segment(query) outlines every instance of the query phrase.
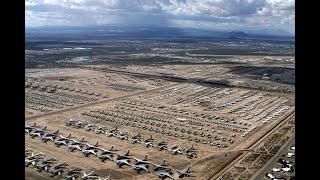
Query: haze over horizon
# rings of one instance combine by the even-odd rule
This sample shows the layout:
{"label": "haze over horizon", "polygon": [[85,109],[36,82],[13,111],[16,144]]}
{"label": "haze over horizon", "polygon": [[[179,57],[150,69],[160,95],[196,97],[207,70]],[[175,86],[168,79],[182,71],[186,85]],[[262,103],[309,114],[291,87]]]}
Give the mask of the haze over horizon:
{"label": "haze over horizon", "polygon": [[26,27],[61,26],[81,26],[108,25],[158,27],[192,28],[206,30],[239,31],[250,32],[260,32],[274,34],[285,34],[294,36],[295,30],[295,0],[169,0],[72,0],[26,0],[25,13]]}

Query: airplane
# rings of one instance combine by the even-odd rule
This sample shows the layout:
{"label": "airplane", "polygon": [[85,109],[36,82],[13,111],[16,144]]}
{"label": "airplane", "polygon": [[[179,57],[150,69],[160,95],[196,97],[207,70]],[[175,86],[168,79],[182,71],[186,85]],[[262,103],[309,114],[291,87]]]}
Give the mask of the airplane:
{"label": "airplane", "polygon": [[[42,159],[41,155],[43,155],[45,154],[41,152],[37,153],[36,154],[32,152],[31,154],[32,155],[27,158],[28,159]],[[40,156],[40,157],[39,158],[39,156]]]}
{"label": "airplane", "polygon": [[197,150],[193,147],[193,143],[192,146],[186,150],[186,153],[191,152],[195,152]]}
{"label": "airplane", "polygon": [[194,177],[196,176],[189,174],[191,173],[190,168],[191,167],[188,167],[182,170],[177,170],[177,171],[179,174],[179,178],[188,177]]}
{"label": "airplane", "polygon": [[156,164],[152,163],[154,166],[154,171],[160,170],[171,169],[165,164],[166,162],[165,158],[161,164]]}
{"label": "airplane", "polygon": [[56,165],[55,164],[54,169],[66,168],[67,165],[68,167],[68,164],[66,163],[60,163]]}
{"label": "airplane", "polygon": [[96,151],[93,149],[86,149],[82,151],[85,156],[86,157],[87,157],[91,154],[95,156],[97,156]]}
{"label": "airplane", "polygon": [[138,134],[132,137],[132,139],[136,139],[140,140],[142,137],[140,131]]}
{"label": "airplane", "polygon": [[57,147],[60,147],[62,145],[68,146],[69,140],[56,140],[55,143]]}
{"label": "airplane", "polygon": [[48,133],[40,138],[45,142],[50,141],[48,140],[53,141],[54,141],[54,140],[59,132],[59,128],[58,130],[52,133]]}
{"label": "airplane", "polygon": [[71,134],[70,132],[68,136],[66,136],[60,135],[59,141],[68,140],[70,140]]}
{"label": "airplane", "polygon": [[56,131],[51,133],[48,133],[44,136],[51,137],[56,137],[59,132],[59,129],[57,130]]}
{"label": "airplane", "polygon": [[99,177],[93,173],[95,172],[91,171],[93,172],[86,174],[88,173],[82,172],[83,174],[84,175],[80,178],[85,180],[90,179],[95,179]]}
{"label": "airplane", "polygon": [[115,128],[111,130],[110,131],[105,133],[106,135],[106,136],[110,137],[115,136],[117,136],[118,130],[119,129]]}
{"label": "airplane", "polygon": [[59,169],[55,169],[52,171],[50,176],[52,177],[57,176],[61,176],[64,171],[63,168],[57,168]]}
{"label": "airplane", "polygon": [[114,148],[113,144],[112,147],[108,150],[106,150],[102,148],[99,149],[103,152],[100,154],[106,154],[104,153],[111,154],[117,154],[114,152],[119,150],[114,149]]}
{"label": "airplane", "polygon": [[35,122],[33,125],[25,125],[25,132],[28,133],[29,133],[35,128],[36,124]]}
{"label": "airplane", "polygon": [[111,161],[112,161],[112,156],[114,155],[110,154],[100,154],[99,156],[99,160],[100,158],[103,163],[106,159],[107,159]]}
{"label": "airplane", "polygon": [[81,172],[81,169],[79,168],[69,168],[69,170],[67,174],[69,175],[76,174]]}
{"label": "airplane", "polygon": [[143,164],[150,164],[150,163],[147,159],[147,155],[145,155],[143,159],[134,158],[132,158],[136,160],[136,165]]}
{"label": "airplane", "polygon": [[125,165],[131,166],[130,161],[129,159],[118,159],[117,158],[116,163],[118,166],[119,167],[121,168],[124,164]]}
{"label": "airplane", "polygon": [[178,149],[172,149],[173,154],[176,155],[178,154],[182,154],[181,150],[179,149],[181,148],[176,148]]}
{"label": "airplane", "polygon": [[153,142],[149,141],[150,142],[145,142],[145,144],[147,148],[152,147],[153,147]]}
{"label": "airplane", "polygon": [[42,162],[44,164],[50,163],[48,164],[54,163],[52,162],[57,160],[53,158],[49,158],[51,159],[47,159]]}
{"label": "airplane", "polygon": [[128,140],[129,136],[128,132],[121,132],[119,136],[118,137],[119,139],[124,140]]}
{"label": "airplane", "polygon": [[44,132],[47,128],[47,126],[46,126],[42,128],[36,128],[35,132],[40,132],[44,133]]}
{"label": "airplane", "polygon": [[130,159],[129,155],[130,157],[129,153],[129,149],[126,154],[123,155],[117,154],[118,155],[117,160],[126,159]]}
{"label": "airplane", "polygon": [[80,176],[76,174],[70,174],[72,175],[68,175],[63,178],[63,180],[75,180]]}
{"label": "airplane", "polygon": [[76,150],[82,151],[81,146],[82,145],[71,143],[73,144],[69,144],[67,145],[71,152],[74,152]]}
{"label": "airplane", "polygon": [[43,163],[40,165],[35,165],[37,169],[37,171],[41,172],[41,171],[45,170],[48,171],[51,166],[50,163]]}
{"label": "airplane", "polygon": [[78,141],[76,140],[71,140],[74,142],[71,144],[76,145],[83,145],[86,143],[84,142],[88,142],[84,140],[84,136],[82,139]]}
{"label": "airplane", "polygon": [[101,146],[99,145],[98,145],[98,141],[95,143],[97,144],[91,145],[87,143],[86,146],[87,146],[86,150],[91,150],[91,149],[95,151],[96,152],[98,148],[98,146]]}
{"label": "airplane", "polygon": [[37,165],[35,164],[40,160],[36,159],[25,159],[25,166],[27,167],[32,164],[33,166]]}
{"label": "airplane", "polygon": [[54,142],[55,137],[51,136],[42,136],[41,138],[46,144],[49,140],[50,141]]}
{"label": "airplane", "polygon": [[156,175],[162,180],[167,179],[168,178],[174,180],[174,177],[172,176],[173,175],[168,172],[161,172],[157,174]]}
{"label": "airplane", "polygon": [[142,164],[138,165],[134,165],[133,168],[138,174],[140,171],[147,171],[145,172],[149,173],[148,167],[149,166],[145,164]]}
{"label": "airplane", "polygon": [[154,141],[154,138],[153,140],[152,135],[150,135],[150,137],[144,140],[146,141],[143,142],[147,142]]}

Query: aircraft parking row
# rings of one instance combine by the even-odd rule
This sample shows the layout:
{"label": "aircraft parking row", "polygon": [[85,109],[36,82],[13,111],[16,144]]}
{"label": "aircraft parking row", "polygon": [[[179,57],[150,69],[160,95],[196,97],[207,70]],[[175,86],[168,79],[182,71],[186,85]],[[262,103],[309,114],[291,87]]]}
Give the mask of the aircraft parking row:
{"label": "aircraft parking row", "polygon": [[92,131],[96,133],[96,134],[100,134],[103,135],[107,137],[113,137],[117,138],[121,140],[125,140],[129,141],[133,144],[143,144],[147,148],[154,148],[160,151],[166,150],[167,151],[175,155],[177,155],[181,154],[186,156],[191,159],[197,157],[197,151],[193,146],[189,148],[181,148],[175,144],[169,148],[168,147],[168,142],[163,141],[159,142],[159,139],[157,143],[151,134],[150,137],[143,137],[140,133],[136,134],[131,134],[130,135],[128,131],[121,131],[117,128],[113,128],[108,130],[106,127],[95,123],[91,123],[73,119],[69,119],[66,123],[67,126],[70,126],[79,129],[83,129],[87,131]]}
{"label": "aircraft parking row", "polygon": [[194,130],[189,129],[191,128],[181,128],[178,124],[175,126],[170,126],[166,123],[158,122],[153,122],[149,120],[139,119],[141,118],[128,117],[127,115],[123,116],[106,112],[99,113],[95,112],[83,112],[82,115],[93,118],[99,119],[113,123],[137,128],[142,129],[146,131],[152,132],[169,136],[179,138],[185,140],[193,141],[197,143],[206,144],[216,147],[221,148],[228,147],[227,143],[233,143],[233,137],[228,138],[221,136],[216,135],[212,135],[204,131]]}
{"label": "aircraft parking row", "polygon": [[[37,137],[41,139],[45,143],[52,141],[58,147],[62,146],[66,146],[71,152],[80,151],[84,154],[85,157],[94,156],[101,160],[103,163],[105,160],[114,161],[119,168],[123,166],[129,166],[138,173],[144,171],[147,173],[151,172],[149,168],[152,164],[153,169],[151,170],[158,176],[162,179],[166,178],[170,178],[174,179],[172,175],[174,174],[173,168],[168,166],[165,160],[160,164],[152,163],[154,162],[149,161],[147,155],[142,159],[137,158],[130,154],[130,149],[124,154],[119,153],[113,146],[109,149],[105,149],[97,142],[93,145],[87,142],[84,137],[80,140],[71,137],[71,133],[67,136],[61,135],[57,129],[55,132],[47,132],[47,127],[40,128],[35,124],[31,125],[25,125],[25,132],[31,136],[32,138]],[[181,178],[195,175],[190,174],[189,168],[180,171],[176,170],[180,179]],[[34,164],[38,161],[28,158],[26,160],[26,165]],[[192,152],[194,149],[192,146],[188,151]],[[56,172],[52,172],[53,175],[57,175]],[[171,149],[177,149],[178,147],[176,146]]]}

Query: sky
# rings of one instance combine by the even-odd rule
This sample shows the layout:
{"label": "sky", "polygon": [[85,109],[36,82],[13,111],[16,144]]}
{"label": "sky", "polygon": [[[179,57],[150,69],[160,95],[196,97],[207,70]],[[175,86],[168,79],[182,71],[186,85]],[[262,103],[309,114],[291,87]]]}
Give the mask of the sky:
{"label": "sky", "polygon": [[273,31],[285,31],[294,35],[295,31],[295,0],[25,0],[25,13],[26,27],[51,26],[79,26],[102,25],[150,26],[172,27],[185,28],[193,28],[211,30],[240,30],[244,31],[249,30],[257,30],[261,29]]}

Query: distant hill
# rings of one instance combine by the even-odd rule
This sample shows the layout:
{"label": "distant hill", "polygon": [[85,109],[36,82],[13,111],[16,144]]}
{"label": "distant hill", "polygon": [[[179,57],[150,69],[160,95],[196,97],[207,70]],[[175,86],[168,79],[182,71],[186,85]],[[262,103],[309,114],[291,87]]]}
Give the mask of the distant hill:
{"label": "distant hill", "polygon": [[101,26],[70,26],[50,27],[26,28],[26,36],[39,35],[67,35],[76,37],[80,35],[100,37],[169,37],[183,37],[212,38],[235,39],[263,39],[286,40],[294,40],[294,37],[290,36],[268,35],[262,34],[255,34],[247,33],[243,31],[229,31],[207,30],[188,28],[162,27],[152,27],[128,26],[106,25]]}

